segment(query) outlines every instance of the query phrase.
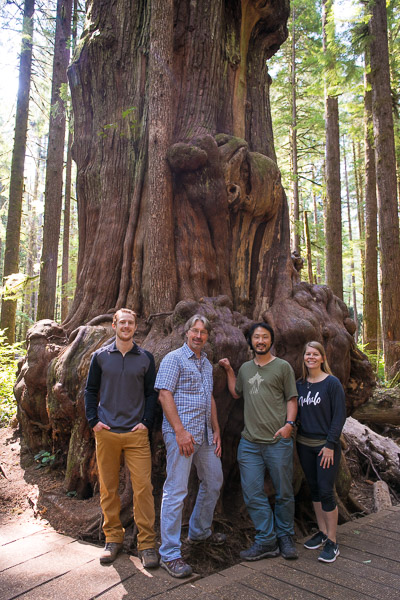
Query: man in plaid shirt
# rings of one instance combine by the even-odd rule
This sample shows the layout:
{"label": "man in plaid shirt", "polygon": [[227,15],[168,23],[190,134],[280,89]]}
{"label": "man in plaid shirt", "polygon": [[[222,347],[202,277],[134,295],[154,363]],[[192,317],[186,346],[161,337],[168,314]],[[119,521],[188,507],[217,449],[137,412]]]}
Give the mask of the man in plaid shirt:
{"label": "man in plaid shirt", "polygon": [[211,528],[214,510],[223,480],[221,461],[221,442],[215,402],[212,393],[213,386],[212,367],[203,349],[207,342],[211,324],[203,315],[195,314],[185,325],[186,340],[182,347],[166,355],[161,363],[154,388],[160,391],[159,398],[164,412],[163,433],[167,454],[167,477],[164,485],[161,512],[161,531],[160,564],[173,577],[183,578],[191,575],[193,569],[181,558],[181,527],[183,503],[188,491],[188,483],[192,462],[195,466],[200,483],[197,498],[189,523],[188,542],[194,544],[201,543],[217,545],[224,543],[226,538],[224,534],[212,532]]}

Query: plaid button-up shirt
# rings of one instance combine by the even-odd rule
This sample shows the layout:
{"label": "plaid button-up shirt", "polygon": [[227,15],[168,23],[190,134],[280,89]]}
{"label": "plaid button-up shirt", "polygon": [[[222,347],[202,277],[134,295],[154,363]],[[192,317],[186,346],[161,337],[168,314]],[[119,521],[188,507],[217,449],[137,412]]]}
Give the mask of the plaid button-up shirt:
{"label": "plaid button-up shirt", "polygon": [[[195,442],[199,444],[203,443],[206,429],[207,427],[207,437],[209,445],[213,443],[213,435],[211,423],[211,401],[213,385],[212,366],[207,357],[205,352],[200,353],[202,358],[198,358],[185,342],[182,347],[167,354],[161,362],[155,384],[155,389],[160,390],[164,389],[169,391],[173,394],[178,413],[184,428],[193,435]],[[174,431],[164,414],[163,423],[163,433],[169,432],[174,433]]]}

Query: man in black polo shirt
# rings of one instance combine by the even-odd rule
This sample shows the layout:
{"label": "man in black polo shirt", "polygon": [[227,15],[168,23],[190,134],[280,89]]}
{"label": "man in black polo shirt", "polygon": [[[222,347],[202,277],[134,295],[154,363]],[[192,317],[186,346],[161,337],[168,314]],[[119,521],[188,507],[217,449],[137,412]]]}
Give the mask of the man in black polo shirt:
{"label": "man in black polo shirt", "polygon": [[144,566],[150,568],[158,566],[158,556],[155,549],[155,539],[154,524],[155,517],[151,478],[151,455],[148,433],[152,426],[157,396],[154,390],[155,374],[155,367],[153,355],[135,344],[133,338],[137,326],[135,313],[129,309],[122,308],[114,314],[112,326],[116,333],[115,341],[98,349],[92,356],[85,392],[85,406],[87,419],[95,434],[96,444],[96,454],[100,486],[100,502],[104,517],[103,529],[106,539],[105,549],[99,559],[102,564],[112,563],[122,548],[124,532],[120,519],[119,477],[121,452],[124,451],[125,461],[129,469],[134,495],[134,516],[138,531],[138,552]]}

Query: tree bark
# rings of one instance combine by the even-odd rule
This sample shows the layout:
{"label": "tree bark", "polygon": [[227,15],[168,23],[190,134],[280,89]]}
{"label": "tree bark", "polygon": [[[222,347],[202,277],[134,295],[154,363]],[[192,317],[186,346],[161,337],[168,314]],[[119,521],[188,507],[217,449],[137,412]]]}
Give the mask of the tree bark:
{"label": "tree bark", "polygon": [[369,53],[367,49],[365,53],[364,96],[364,121],[365,161],[365,289],[369,291],[364,296],[363,320],[364,324],[364,342],[368,351],[373,355],[377,353],[378,343],[379,301],[378,278],[378,235],[376,175],[372,112],[372,96]]}
{"label": "tree bark", "polygon": [[[340,150],[338,97],[331,93],[326,74],[325,85],[325,132],[326,136],[325,147],[326,208],[325,237],[325,257],[326,283],[338,298],[343,299],[342,239],[341,193],[340,172]],[[332,0],[323,0],[323,41],[324,53],[327,60],[327,69],[333,71],[333,66],[328,42],[327,25],[328,17],[332,4]]]}
{"label": "tree bark", "polygon": [[291,73],[291,94],[292,116],[290,132],[292,159],[293,198],[293,223],[292,246],[291,250],[297,252],[300,256],[300,232],[299,234],[300,222],[299,193],[298,178],[298,163],[297,140],[297,93],[296,70],[296,29],[295,25],[296,19],[296,11],[294,5],[292,8],[292,22]]}
{"label": "tree bark", "polygon": [[400,368],[400,312],[398,308],[398,300],[400,293],[400,257],[399,224],[397,197],[396,165],[391,92],[388,48],[386,0],[375,0],[371,6],[371,18],[369,23],[370,37],[370,52],[372,95],[372,108],[376,159],[377,197],[378,201],[382,303],[382,330],[385,365],[385,373],[388,378],[393,377]]}
{"label": "tree bark", "polygon": [[167,153],[172,140],[172,111],[174,83],[172,72],[173,62],[173,0],[151,0],[149,72],[149,119],[148,178],[149,215],[146,228],[149,239],[147,243],[148,252],[143,256],[143,300],[151,313],[173,310],[176,303],[177,295],[177,275],[174,257],[175,253],[173,214],[172,176],[167,160]]}
{"label": "tree bark", "polygon": [[350,197],[347,164],[347,155],[345,149],[345,142],[343,138],[343,150],[344,164],[345,176],[346,198],[346,202],[348,221],[348,227],[350,247],[350,251],[351,259],[350,263],[351,273],[351,291],[353,306],[354,320],[356,325],[355,338],[355,342],[358,343],[358,318],[357,301],[356,292],[355,269],[353,242],[353,238],[351,220]]}
{"label": "tree bark", "polygon": [[309,283],[312,284],[314,283],[313,271],[312,266],[312,259],[311,244],[309,228],[308,219],[308,211],[304,210],[303,212],[304,226],[304,234],[306,245],[307,264],[308,278]]}
{"label": "tree bark", "polygon": [[[249,314],[260,314],[271,304],[279,288],[286,296],[290,291],[293,271],[287,250],[289,243],[286,202],[275,162],[268,90],[270,82],[266,62],[286,37],[287,3],[271,0],[261,7],[256,2],[226,3],[222,1],[193,3],[183,0],[175,2],[173,54],[169,77],[165,75],[163,59],[150,68],[150,7],[148,2],[140,2],[131,7],[121,0],[115,4],[115,11],[106,11],[103,0],[93,0],[88,8],[97,20],[91,22],[69,71],[74,108],[76,131],[73,153],[78,166],[78,184],[80,241],[76,295],[65,325],[69,331],[96,315],[127,304],[141,314],[150,315],[156,305],[170,307],[173,301],[225,294],[233,297],[235,306]],[[170,135],[167,155],[169,175],[161,152],[154,155],[159,182],[149,183],[155,172],[149,168],[151,135],[149,127],[156,127],[154,119],[149,119],[149,111],[162,108],[151,99],[151,81],[161,84],[155,66],[163,72],[166,88],[163,93],[173,93],[173,103],[163,102],[164,111],[170,111],[171,135],[165,129],[164,148]],[[173,206],[173,222],[158,223],[157,243],[152,237],[149,218],[162,207],[169,213]],[[160,275],[170,281],[170,290],[157,288]],[[111,220],[109,214],[116,197],[119,205]],[[269,269],[273,268],[275,286],[268,283]],[[171,176],[173,188],[168,193],[165,184]],[[103,253],[109,239],[113,240],[112,248]],[[273,241],[279,239],[284,252]],[[133,106],[128,118],[122,117]]]}
{"label": "tree bark", "polygon": [[68,134],[65,183],[64,206],[63,228],[62,261],[61,294],[61,320],[63,321],[67,317],[69,308],[68,289],[69,277],[69,255],[70,233],[70,219],[71,201],[72,179],[72,157],[71,153],[72,137],[72,133],[70,130]]}
{"label": "tree bark", "polygon": [[[9,201],[4,258],[3,279],[19,272],[19,256],[23,192],[24,184],[24,170],[29,108],[32,57],[34,0],[25,0],[23,18],[21,50],[19,70],[19,82],[16,113],[14,142],[11,166]],[[15,343],[16,300],[7,300],[3,298],[2,302],[1,313],[0,329],[6,329],[6,336],[9,343]]]}
{"label": "tree bark", "polygon": [[61,88],[62,84],[67,84],[67,70],[70,54],[71,23],[72,13],[72,0],[57,0],[57,6],[52,81],[51,104],[48,145],[46,169],[44,221],[37,319],[54,318],[57,280],[58,254],[62,203],[62,193],[66,110]]}

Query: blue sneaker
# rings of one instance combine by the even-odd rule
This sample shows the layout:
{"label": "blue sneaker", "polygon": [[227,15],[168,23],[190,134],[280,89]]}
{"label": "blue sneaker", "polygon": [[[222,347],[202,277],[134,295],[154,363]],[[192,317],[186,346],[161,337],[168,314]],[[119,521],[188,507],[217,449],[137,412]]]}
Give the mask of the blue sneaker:
{"label": "blue sneaker", "polygon": [[240,558],[249,561],[255,561],[263,558],[272,557],[278,556],[280,552],[278,542],[276,541],[270,544],[261,544],[255,541],[252,546],[246,550],[240,552]]}
{"label": "blue sneaker", "polygon": [[311,550],[320,548],[323,544],[324,545],[327,540],[327,535],[320,531],[319,531],[315,534],[308,540],[304,543],[304,547]]}
{"label": "blue sneaker", "polygon": [[318,560],[324,562],[329,563],[334,562],[340,553],[338,544],[333,542],[328,538],[325,543],[323,550],[320,553]]}

